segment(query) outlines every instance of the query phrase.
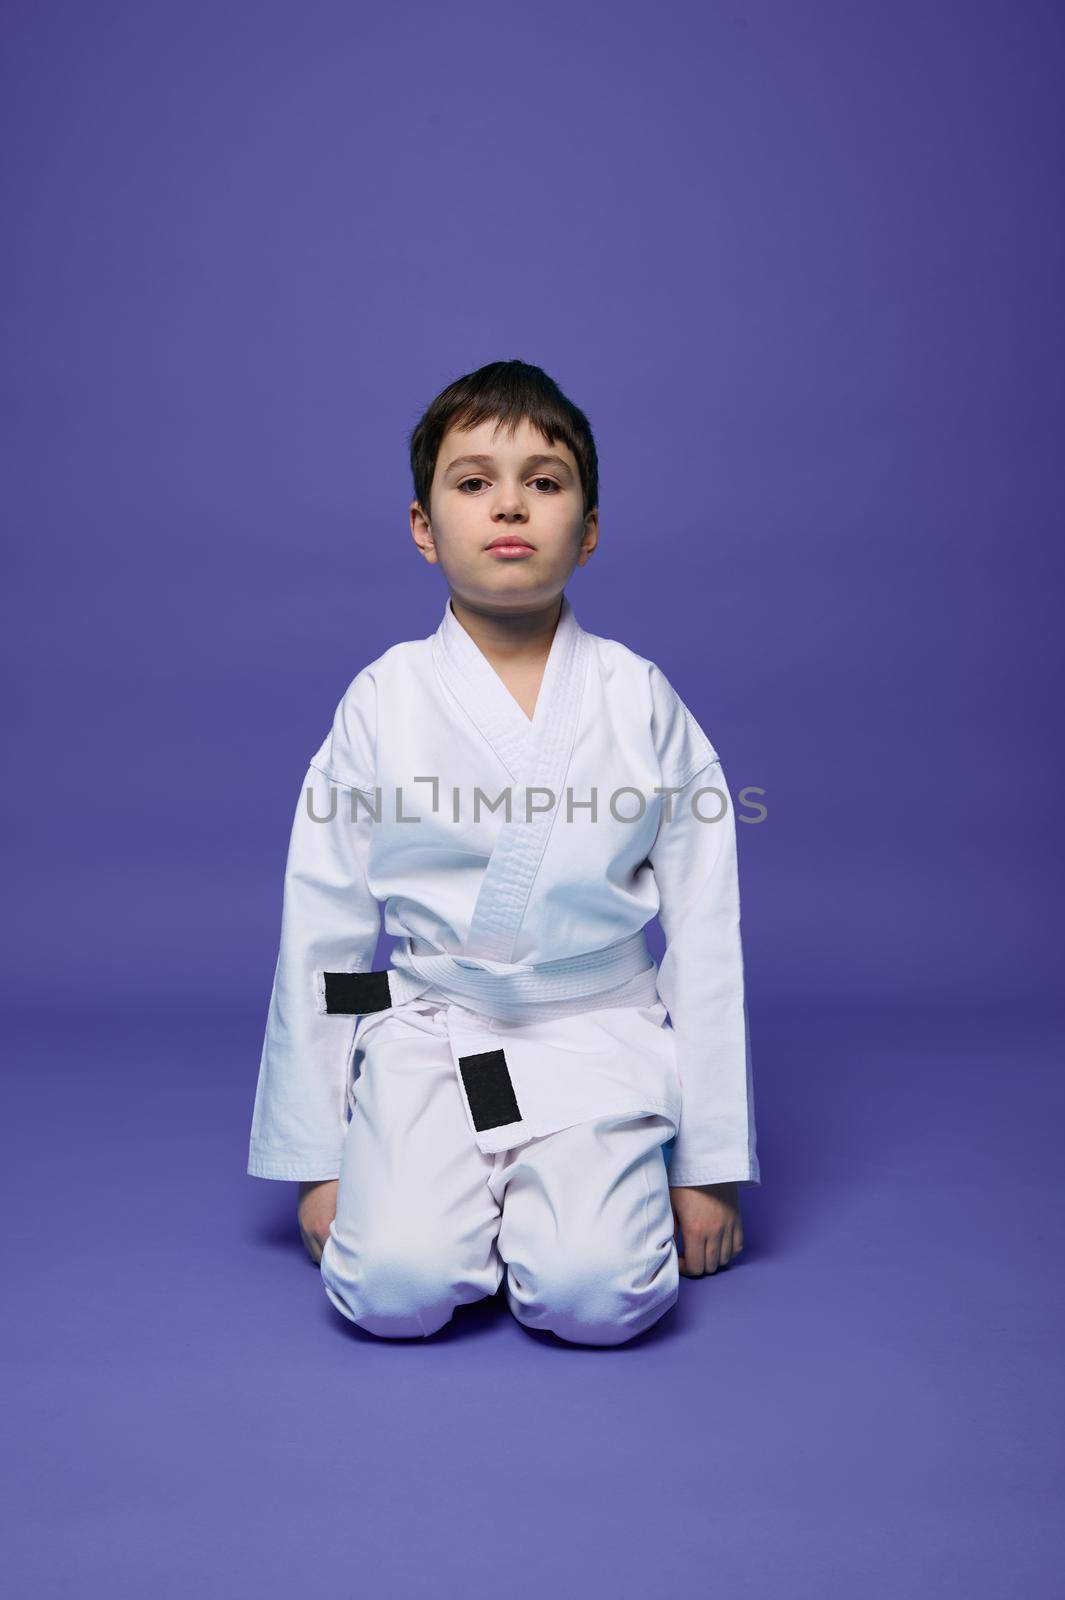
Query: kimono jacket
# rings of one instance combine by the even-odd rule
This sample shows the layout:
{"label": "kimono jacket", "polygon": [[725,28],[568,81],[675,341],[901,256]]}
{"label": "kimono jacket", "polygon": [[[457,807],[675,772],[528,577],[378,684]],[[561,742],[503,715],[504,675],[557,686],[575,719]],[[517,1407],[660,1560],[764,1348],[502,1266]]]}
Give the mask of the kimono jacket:
{"label": "kimono jacket", "polygon": [[[315,1181],[337,1178],[348,1117],[357,1102],[359,1071],[379,1018],[402,1006],[443,1004],[471,1137],[487,1155],[598,1115],[659,1113],[672,1125],[669,1184],[759,1183],[740,923],[735,818],[719,755],[660,669],[619,642],[583,630],[565,593],[532,720],[447,605],[434,635],[393,645],[354,677],[306,774],[289,839],[279,948],[259,1069],[247,1171],[262,1178]],[[382,907],[386,932],[397,940],[389,967],[372,972]],[[658,915],[666,951],[657,969],[642,930]]]}

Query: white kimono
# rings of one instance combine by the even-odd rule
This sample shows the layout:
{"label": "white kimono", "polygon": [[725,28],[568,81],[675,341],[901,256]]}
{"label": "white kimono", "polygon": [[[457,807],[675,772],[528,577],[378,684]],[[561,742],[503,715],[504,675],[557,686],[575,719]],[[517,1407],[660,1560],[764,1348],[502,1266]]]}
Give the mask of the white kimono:
{"label": "white kimono", "polygon": [[[395,644],[357,674],[337,708],[332,728],[310,763],[290,834],[280,944],[255,1097],[248,1172],[267,1179],[335,1179],[357,1090],[357,1063],[380,1020],[435,1001],[442,1006],[469,1137],[486,1157],[597,1117],[662,1115],[675,1133],[670,1184],[760,1183],[744,990],[733,806],[716,751],[659,668],[621,643],[582,630],[565,595],[531,722],[448,604],[433,636]],[[388,968],[371,973],[383,907],[386,932],[399,940]],[[642,931],[658,913],[667,943],[657,970]]]}

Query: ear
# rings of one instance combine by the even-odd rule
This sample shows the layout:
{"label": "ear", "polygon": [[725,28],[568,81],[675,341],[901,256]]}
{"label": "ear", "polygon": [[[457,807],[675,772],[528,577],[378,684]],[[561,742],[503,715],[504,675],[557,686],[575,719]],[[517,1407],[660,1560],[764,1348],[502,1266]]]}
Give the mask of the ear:
{"label": "ear", "polygon": [[594,508],[586,514],[578,552],[578,565],[583,565],[597,546],[599,531],[597,509]]}
{"label": "ear", "polygon": [[415,543],[426,560],[433,564],[437,564],[438,558],[429,520],[419,502],[416,500],[411,502],[409,509],[410,530]]}

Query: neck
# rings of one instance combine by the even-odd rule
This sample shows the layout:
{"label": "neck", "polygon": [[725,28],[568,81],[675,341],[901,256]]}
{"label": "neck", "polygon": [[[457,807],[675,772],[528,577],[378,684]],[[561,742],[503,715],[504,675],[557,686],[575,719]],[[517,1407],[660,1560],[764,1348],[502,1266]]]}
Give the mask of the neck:
{"label": "neck", "polygon": [[501,662],[526,661],[548,657],[560,616],[564,594],[544,606],[523,611],[505,611],[481,609],[455,597],[452,592],[449,602],[453,615],[486,656]]}

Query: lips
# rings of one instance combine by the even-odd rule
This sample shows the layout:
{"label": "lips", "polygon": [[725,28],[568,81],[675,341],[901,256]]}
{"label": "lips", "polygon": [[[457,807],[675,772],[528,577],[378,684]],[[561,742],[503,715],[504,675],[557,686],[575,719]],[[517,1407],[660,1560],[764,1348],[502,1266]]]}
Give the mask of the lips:
{"label": "lips", "polygon": [[507,535],[509,536],[501,536],[492,541],[486,548],[510,547],[533,548],[529,542],[517,536]]}

